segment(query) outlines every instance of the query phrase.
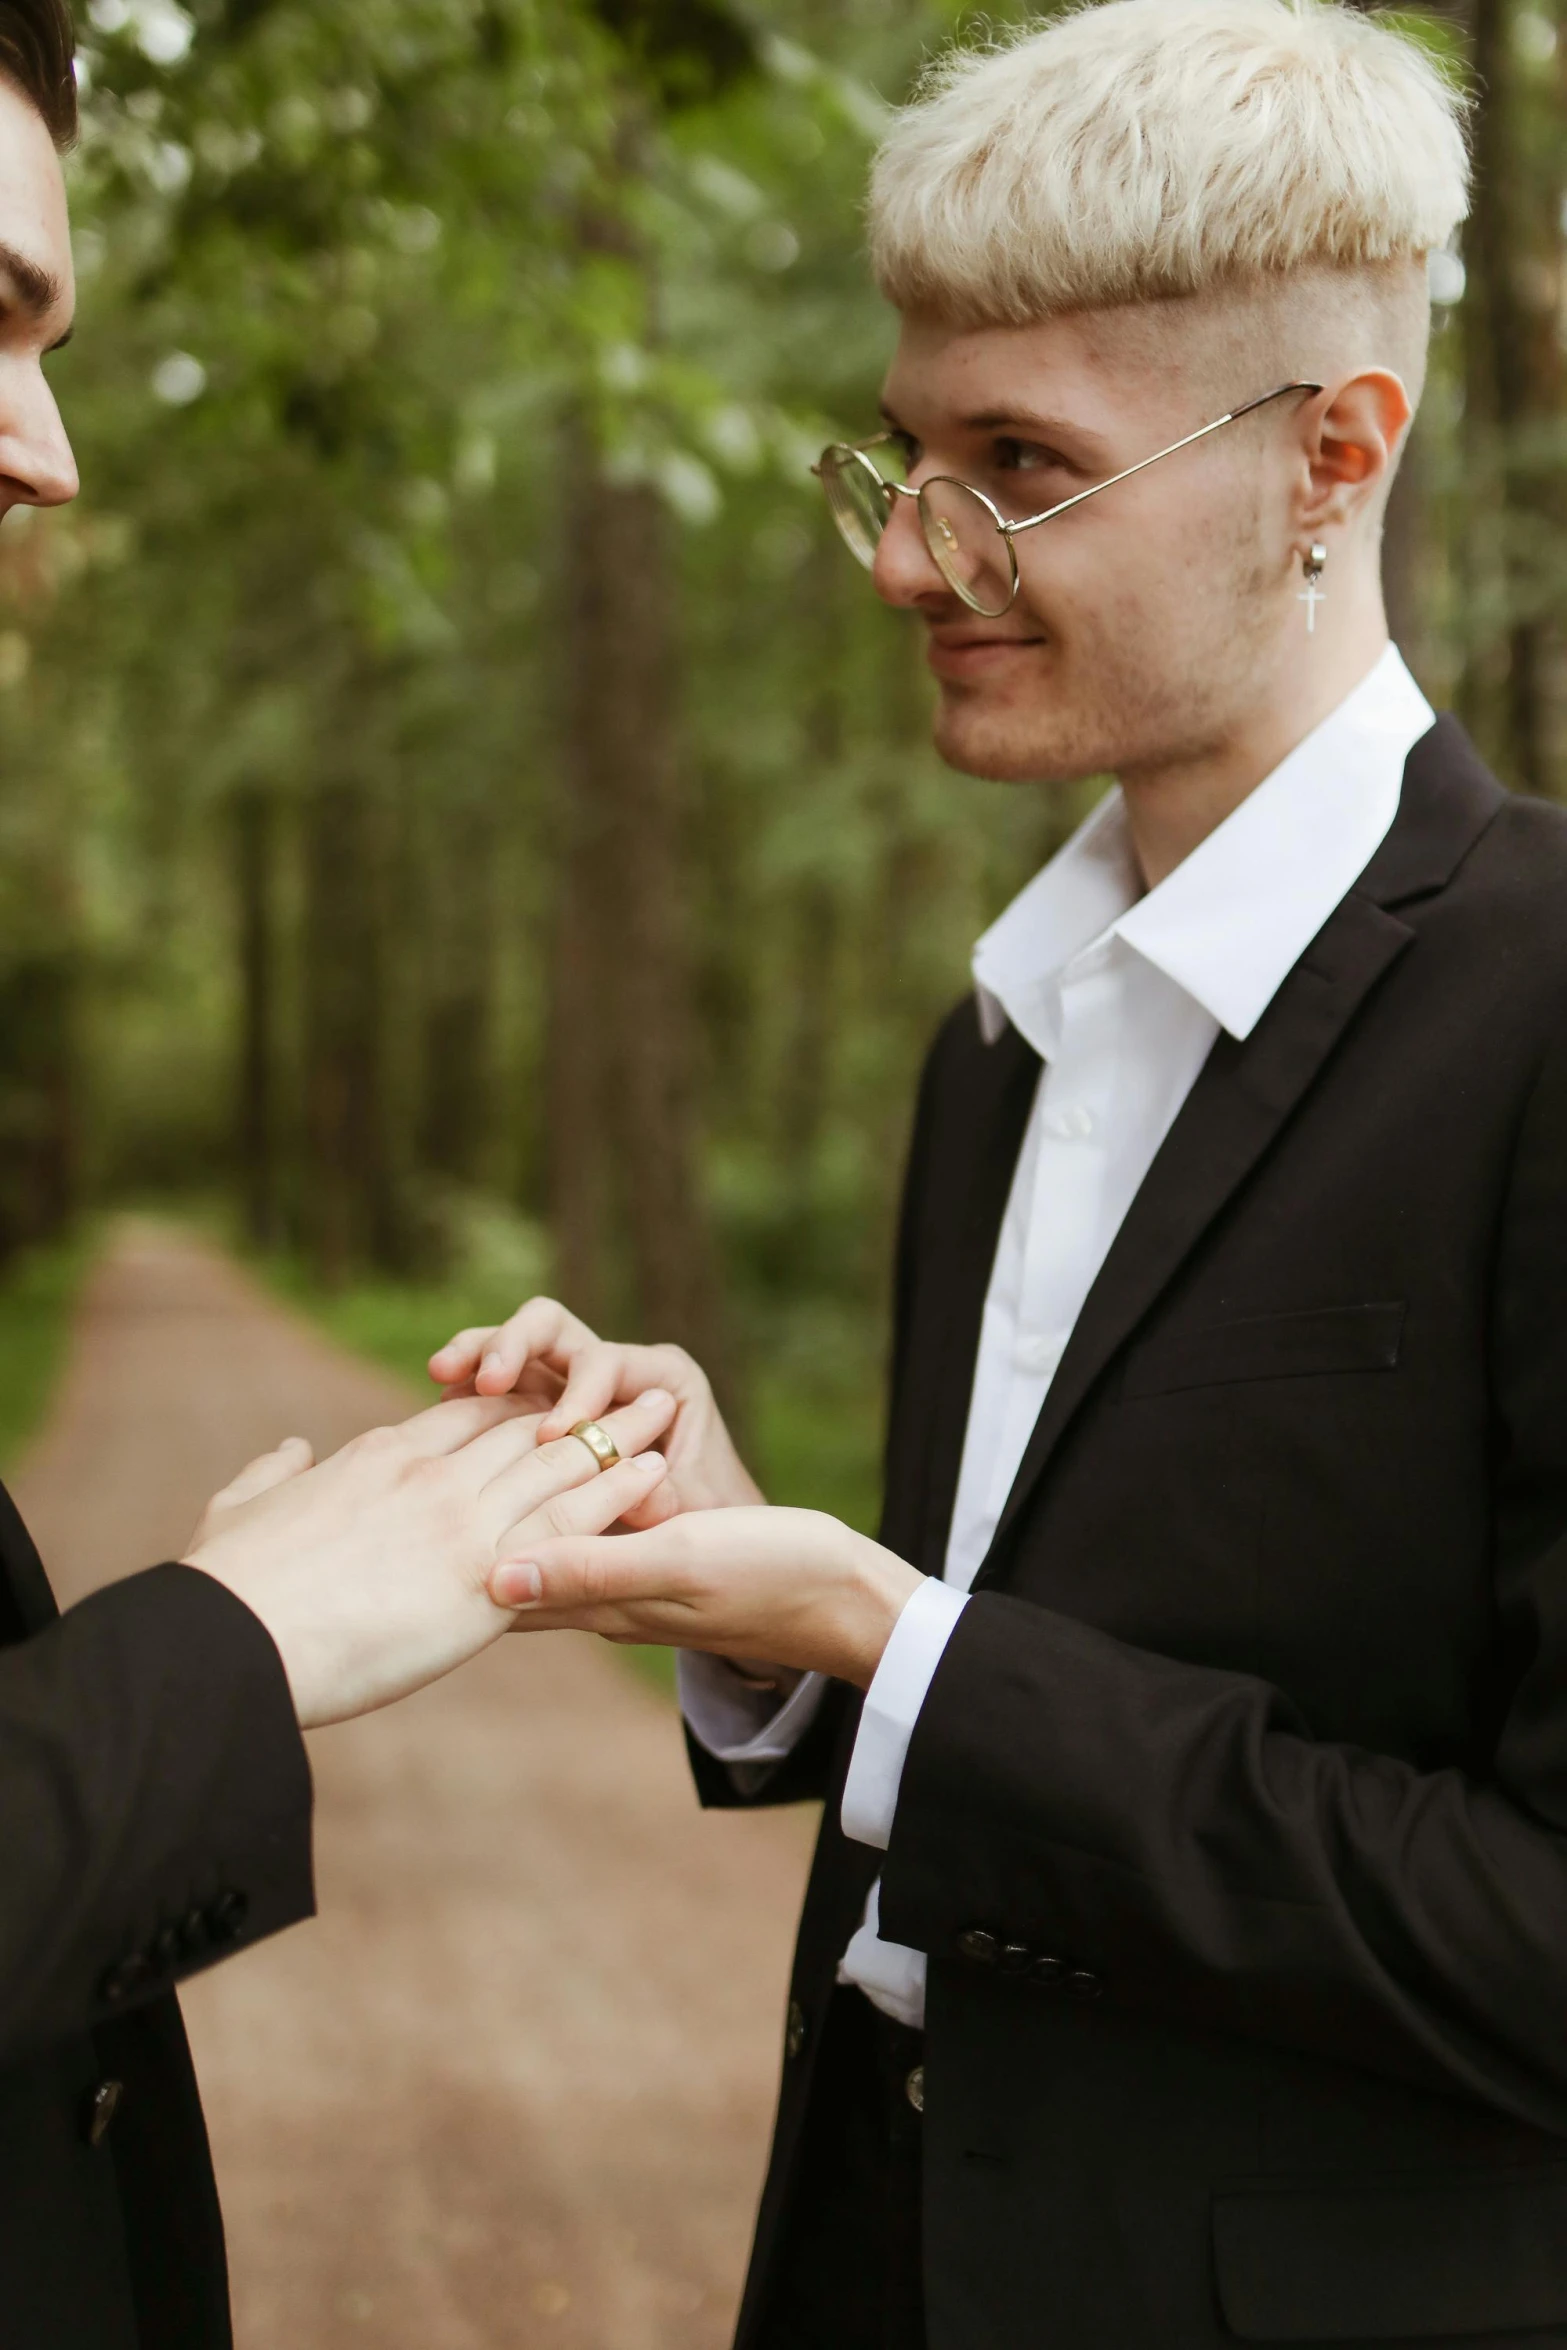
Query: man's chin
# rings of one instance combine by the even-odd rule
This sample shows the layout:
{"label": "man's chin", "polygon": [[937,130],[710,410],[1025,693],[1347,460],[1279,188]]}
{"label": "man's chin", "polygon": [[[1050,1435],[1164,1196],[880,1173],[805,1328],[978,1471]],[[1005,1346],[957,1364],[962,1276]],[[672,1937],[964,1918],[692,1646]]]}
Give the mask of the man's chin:
{"label": "man's chin", "polygon": [[1107,771],[1103,755],[1087,756],[1059,724],[1029,724],[1016,710],[987,709],[977,697],[962,697],[943,692],[934,723],[934,746],[942,760],[956,771],[978,779],[1013,782],[1069,782]]}

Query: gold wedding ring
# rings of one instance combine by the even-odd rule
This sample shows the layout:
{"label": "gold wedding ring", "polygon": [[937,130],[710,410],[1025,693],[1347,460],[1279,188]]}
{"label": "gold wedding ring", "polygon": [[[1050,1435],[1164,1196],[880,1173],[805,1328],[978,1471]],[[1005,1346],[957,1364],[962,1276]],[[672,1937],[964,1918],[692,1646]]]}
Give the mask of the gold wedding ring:
{"label": "gold wedding ring", "polygon": [[575,1424],[568,1433],[583,1443],[593,1456],[600,1473],[614,1466],[622,1457],[613,1439],[597,1420],[588,1419]]}

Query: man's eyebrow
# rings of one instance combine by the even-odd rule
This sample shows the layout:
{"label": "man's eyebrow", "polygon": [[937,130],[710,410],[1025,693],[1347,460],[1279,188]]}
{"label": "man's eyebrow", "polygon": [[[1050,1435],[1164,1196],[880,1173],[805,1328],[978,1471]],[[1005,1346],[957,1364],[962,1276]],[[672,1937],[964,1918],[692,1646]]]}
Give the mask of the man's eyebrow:
{"label": "man's eyebrow", "polygon": [[1021,408],[1013,407],[968,414],[957,420],[964,429],[972,431],[996,431],[1051,443],[1068,442],[1092,459],[1105,454],[1105,444],[1091,430],[1072,420],[1044,415]]}
{"label": "man's eyebrow", "polygon": [[[1085,427],[1066,419],[1043,415],[1021,408],[997,408],[963,415],[956,420],[960,429],[973,432],[995,431],[1053,444],[1065,442],[1079,452],[1089,467],[1108,461],[1108,452],[1101,438]],[[887,400],[879,402],[879,414],[891,430],[903,430]]]}
{"label": "man's eyebrow", "polygon": [[60,281],[50,271],[6,243],[0,241],[0,273],[9,276],[24,307],[36,315],[43,315],[62,300],[64,290]]}

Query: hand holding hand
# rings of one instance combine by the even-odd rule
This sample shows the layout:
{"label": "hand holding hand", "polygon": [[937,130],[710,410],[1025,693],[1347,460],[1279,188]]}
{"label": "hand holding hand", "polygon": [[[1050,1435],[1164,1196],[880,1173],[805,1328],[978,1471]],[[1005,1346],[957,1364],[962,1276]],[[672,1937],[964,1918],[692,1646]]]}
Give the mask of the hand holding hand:
{"label": "hand holding hand", "polygon": [[227,1584],[265,1624],[280,1652],[302,1728],[346,1718],[392,1701],[465,1662],[511,1626],[512,1613],[487,1587],[496,1561],[547,1538],[596,1534],[645,1502],[665,1474],[663,1458],[645,1450],[674,1417],[674,1398],[656,1390],[604,1420],[624,1458],[602,1474],[587,1447],[575,1437],[540,1443],[538,1421],[508,1399],[445,1402],[397,1427],[371,1430],[316,1467],[308,1443],[297,1437],[250,1465],[210,1503],[184,1562]]}
{"label": "hand holding hand", "polygon": [[689,1354],[675,1345],[635,1346],[602,1340],[561,1304],[539,1296],[526,1302],[504,1325],[464,1329],[429,1359],[429,1373],[449,1394],[520,1395],[529,1408],[542,1412],[541,1442],[563,1435],[579,1420],[597,1418],[655,1386],[673,1394],[677,1411],[664,1448],[671,1473],[626,1517],[628,1526],[649,1528],[681,1512],[761,1503],[763,1496],[737,1454],[703,1371]]}
{"label": "hand holding hand", "polygon": [[565,1537],[515,1546],[490,1577],[490,1591],[500,1605],[516,1610],[515,1629],[582,1628],[616,1640],[665,1644],[739,1659],[765,1655],[797,1669],[819,1671],[867,1688],[902,1609],[922,1578],[898,1557],[824,1514],[793,1509],[744,1507],[681,1516],[648,1531],[609,1538]]}

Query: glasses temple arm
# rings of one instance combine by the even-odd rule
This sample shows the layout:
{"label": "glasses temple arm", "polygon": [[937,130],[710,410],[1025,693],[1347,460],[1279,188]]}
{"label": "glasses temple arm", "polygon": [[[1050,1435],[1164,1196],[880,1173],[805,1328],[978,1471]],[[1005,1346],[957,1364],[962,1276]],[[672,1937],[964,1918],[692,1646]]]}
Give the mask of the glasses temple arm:
{"label": "glasses temple arm", "polygon": [[1132,466],[1090,487],[1040,514],[1018,521],[1002,521],[999,527],[1009,538],[1063,513],[1102,491],[1132,477],[1168,456],[1216,432],[1230,423],[1291,391],[1321,392],[1323,386],[1292,382],[1248,402]]}

